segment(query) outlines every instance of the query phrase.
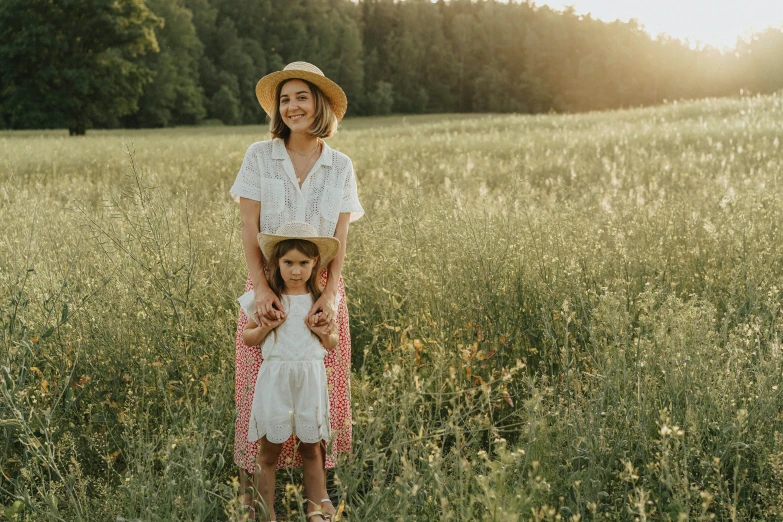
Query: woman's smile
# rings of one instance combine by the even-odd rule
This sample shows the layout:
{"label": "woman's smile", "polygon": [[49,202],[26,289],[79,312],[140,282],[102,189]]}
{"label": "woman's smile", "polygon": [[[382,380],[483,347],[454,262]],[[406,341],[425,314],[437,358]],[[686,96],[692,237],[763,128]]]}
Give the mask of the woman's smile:
{"label": "woman's smile", "polygon": [[293,131],[302,132],[307,129],[313,124],[315,111],[315,106],[313,96],[308,85],[304,82],[300,80],[290,80],[284,84],[280,92],[279,107],[280,112],[289,127]]}
{"label": "woman's smile", "polygon": [[312,118],[308,118],[306,113],[299,113],[297,114],[293,114],[287,115],[287,119],[290,125],[294,125],[298,127],[304,122],[309,128],[310,123],[308,120]]}

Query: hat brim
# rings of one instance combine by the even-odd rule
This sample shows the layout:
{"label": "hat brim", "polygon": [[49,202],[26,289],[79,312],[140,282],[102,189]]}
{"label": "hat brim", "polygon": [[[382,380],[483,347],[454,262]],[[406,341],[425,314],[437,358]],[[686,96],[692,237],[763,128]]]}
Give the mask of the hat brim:
{"label": "hat brim", "polygon": [[344,92],[336,83],[321,75],[311,72],[300,70],[283,70],[266,75],[257,83],[256,90],[257,99],[266,113],[271,117],[277,103],[276,96],[277,87],[282,82],[291,79],[300,79],[305,80],[317,86],[329,100],[333,111],[338,121],[342,119],[347,109],[347,98]]}
{"label": "hat brim", "polygon": [[340,243],[338,239],[333,237],[319,236],[302,237],[300,236],[288,236],[272,234],[259,233],[257,237],[259,246],[266,260],[271,260],[273,250],[277,244],[284,240],[297,239],[309,241],[315,244],[319,251],[319,270],[325,269],[334,258],[339,250]]}

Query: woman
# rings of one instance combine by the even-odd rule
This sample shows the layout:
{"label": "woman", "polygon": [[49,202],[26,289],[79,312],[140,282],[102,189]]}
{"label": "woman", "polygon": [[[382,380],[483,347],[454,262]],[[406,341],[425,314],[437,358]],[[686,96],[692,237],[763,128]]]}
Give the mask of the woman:
{"label": "woman", "polygon": [[[351,353],[348,313],[341,274],[346,248],[349,223],[361,217],[364,212],[358,199],[356,182],[351,161],[347,156],[330,148],[323,140],[333,135],[347,108],[347,98],[339,86],[324,76],[320,69],[306,62],[295,62],[259,80],[256,89],[257,98],[270,119],[271,140],[254,143],[249,147],[231,192],[240,204],[243,247],[249,274],[245,290],[255,289],[255,313],[257,321],[270,322],[285,319],[285,310],[267,282],[265,262],[257,242],[259,232],[271,234],[286,222],[303,221],[313,226],[319,235],[338,238],[340,250],[321,275],[322,293],[308,315],[322,312],[327,321],[336,321],[339,333],[339,347],[328,354],[324,362],[328,378],[330,410],[330,426],[333,436],[332,453],[321,455],[325,467],[333,467],[335,454],[350,452],[351,441],[351,419],[349,382]],[[260,351],[243,343],[241,334],[247,321],[246,313],[240,312],[236,341],[236,398],[235,461],[240,468],[244,504],[252,503],[252,496],[243,490],[255,470],[258,443],[247,441],[249,419],[257,373],[262,362]],[[301,459],[290,440],[283,448],[277,467],[301,466]],[[325,489],[321,492],[306,492],[310,500],[308,511],[320,502],[323,512],[330,514],[335,512]],[[334,305],[339,293],[340,299],[336,311]]]}

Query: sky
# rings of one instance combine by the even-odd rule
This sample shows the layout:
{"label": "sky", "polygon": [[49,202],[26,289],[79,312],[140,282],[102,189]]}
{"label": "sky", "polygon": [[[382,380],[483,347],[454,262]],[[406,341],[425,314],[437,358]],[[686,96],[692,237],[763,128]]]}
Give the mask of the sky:
{"label": "sky", "polygon": [[635,17],[653,37],[662,32],[682,40],[687,39],[693,44],[707,44],[720,49],[734,48],[738,36],[749,36],[754,30],[759,31],[769,26],[783,27],[783,0],[534,0],[537,6],[546,5],[561,11],[568,5],[573,5],[577,14],[591,13],[592,17],[609,22],[618,19],[625,21]]}

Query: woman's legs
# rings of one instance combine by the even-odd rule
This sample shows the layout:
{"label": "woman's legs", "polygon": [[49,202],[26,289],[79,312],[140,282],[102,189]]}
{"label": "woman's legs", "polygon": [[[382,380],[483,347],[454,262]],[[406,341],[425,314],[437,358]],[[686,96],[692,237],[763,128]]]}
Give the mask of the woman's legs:
{"label": "woman's legs", "polygon": [[[309,500],[307,510],[308,513],[321,504],[321,499],[326,498],[326,476],[324,462],[324,455],[321,443],[308,443],[300,442],[298,448],[302,458],[303,480],[306,494]],[[318,517],[313,517],[313,522],[318,522]]]}
{"label": "woman's legs", "polygon": [[258,458],[258,469],[255,474],[256,480],[256,488],[259,493],[269,517],[265,519],[271,521],[276,520],[274,509],[275,475],[277,461],[282,449],[282,444],[276,444],[269,442],[264,436],[260,441],[260,454]]}

